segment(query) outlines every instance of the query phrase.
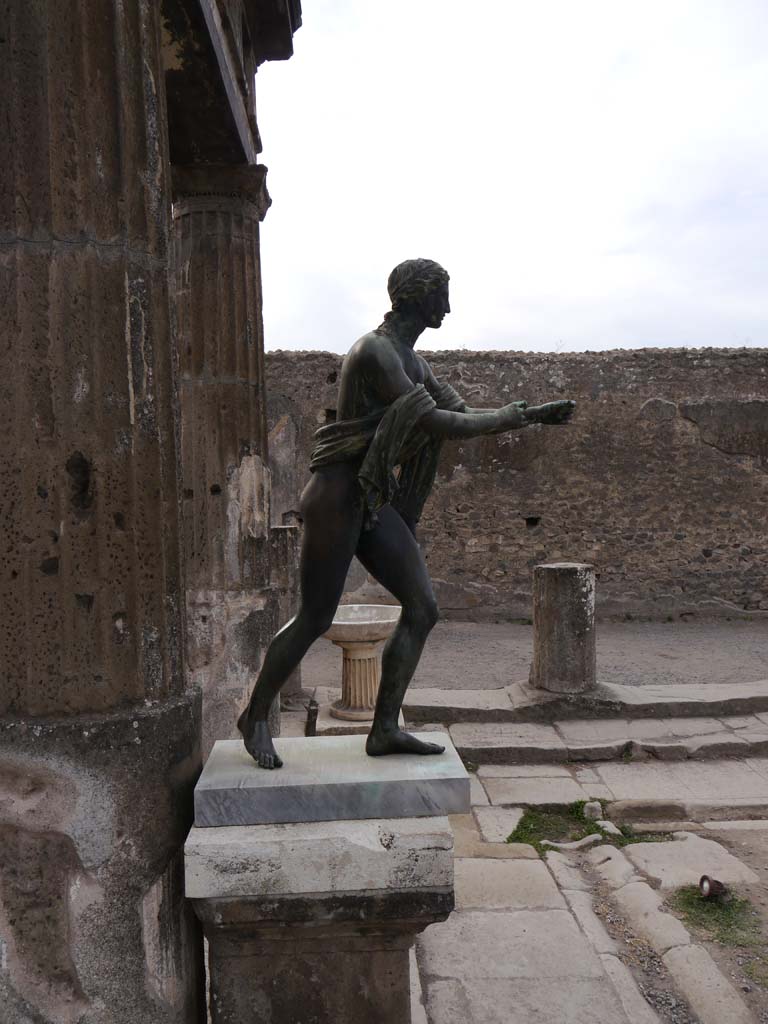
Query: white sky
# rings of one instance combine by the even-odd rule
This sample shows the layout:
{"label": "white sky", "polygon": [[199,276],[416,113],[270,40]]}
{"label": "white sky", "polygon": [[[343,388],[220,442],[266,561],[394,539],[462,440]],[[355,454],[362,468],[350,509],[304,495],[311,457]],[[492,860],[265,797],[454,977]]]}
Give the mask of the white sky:
{"label": "white sky", "polygon": [[425,331],[418,347],[568,351],[642,346],[768,345],[768,0],[349,0],[303,0],[304,26],[296,33],[293,59],[262,66],[257,77],[258,113],[273,205],[262,228],[266,347],[346,351],[360,334],[377,326],[388,306],[385,281],[393,265],[409,257],[435,258],[450,272],[452,312],[439,331]]}

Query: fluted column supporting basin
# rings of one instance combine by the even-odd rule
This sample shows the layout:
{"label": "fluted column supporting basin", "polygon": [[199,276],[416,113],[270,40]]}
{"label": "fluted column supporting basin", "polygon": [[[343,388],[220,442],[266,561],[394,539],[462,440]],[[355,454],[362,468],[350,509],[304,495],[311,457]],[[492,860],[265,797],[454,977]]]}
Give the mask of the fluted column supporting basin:
{"label": "fluted column supporting basin", "polygon": [[324,635],[342,649],[342,697],[331,706],[331,715],[339,719],[350,721],[372,721],[380,679],[380,663],[378,645],[392,634],[399,618],[401,608],[397,605],[354,604],[339,606],[331,628]]}

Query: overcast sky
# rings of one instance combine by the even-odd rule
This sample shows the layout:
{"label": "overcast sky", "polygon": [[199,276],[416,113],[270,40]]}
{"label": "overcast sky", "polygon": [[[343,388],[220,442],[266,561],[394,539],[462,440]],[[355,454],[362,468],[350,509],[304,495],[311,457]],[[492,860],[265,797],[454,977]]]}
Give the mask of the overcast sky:
{"label": "overcast sky", "polygon": [[653,346],[768,346],[768,0],[455,0],[303,0],[304,21],[290,62],[263,65],[257,76],[257,108],[272,201],[262,234],[266,347],[346,351],[358,336],[377,325],[387,308],[386,278],[396,262],[424,256],[442,263],[451,275],[451,313],[439,331],[427,330],[418,347],[558,351]]}

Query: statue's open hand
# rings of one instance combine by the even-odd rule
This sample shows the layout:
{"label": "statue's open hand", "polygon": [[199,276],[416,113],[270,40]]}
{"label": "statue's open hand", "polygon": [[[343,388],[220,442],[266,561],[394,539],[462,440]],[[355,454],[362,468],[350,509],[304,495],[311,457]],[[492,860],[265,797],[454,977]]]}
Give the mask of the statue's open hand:
{"label": "statue's open hand", "polygon": [[530,407],[525,410],[525,417],[530,422],[552,425],[566,424],[570,419],[576,406],[575,400],[561,400],[538,406]]}

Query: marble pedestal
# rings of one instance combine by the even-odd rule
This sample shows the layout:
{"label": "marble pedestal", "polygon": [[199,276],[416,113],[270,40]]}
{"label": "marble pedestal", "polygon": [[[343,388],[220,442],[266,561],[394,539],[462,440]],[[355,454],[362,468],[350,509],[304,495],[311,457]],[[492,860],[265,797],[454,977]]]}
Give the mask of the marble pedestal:
{"label": "marble pedestal", "polygon": [[[453,838],[446,812],[469,811],[468,778],[452,747],[440,758],[399,757],[370,759],[349,744],[362,736],[296,739],[293,744],[327,745],[333,739],[337,763],[347,764],[347,805],[363,812],[355,819],[205,826],[198,824],[190,831],[185,850],[186,893],[208,936],[212,1024],[295,1024],[299,1021],[327,1024],[361,1020],[368,1024],[410,1024],[409,951],[416,935],[428,925],[446,918],[453,908]],[[398,774],[403,792],[422,793],[420,816],[377,817],[382,805],[376,794],[393,786]],[[430,808],[424,802],[424,761],[441,761],[445,778],[453,777],[453,787],[433,789]],[[286,807],[307,808],[313,786],[294,777],[294,788],[306,788],[304,795],[284,793]],[[289,790],[281,771],[265,772],[253,767],[252,772],[270,780],[255,789]],[[248,817],[253,813],[253,792],[243,795]],[[263,797],[263,808],[279,806],[273,795]],[[236,797],[223,804],[237,818]],[[344,793],[337,791],[335,804],[343,809]],[[449,807],[439,805],[440,792],[447,796]],[[308,752],[322,764],[321,750]]]}

